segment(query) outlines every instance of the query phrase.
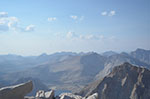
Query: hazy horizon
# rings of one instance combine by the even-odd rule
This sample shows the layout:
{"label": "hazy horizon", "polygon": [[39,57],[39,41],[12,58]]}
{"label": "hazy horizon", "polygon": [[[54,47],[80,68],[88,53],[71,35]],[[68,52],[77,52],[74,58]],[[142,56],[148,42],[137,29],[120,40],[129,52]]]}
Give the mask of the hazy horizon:
{"label": "hazy horizon", "polygon": [[124,52],[122,51],[128,52],[133,51],[139,48],[150,50],[150,12],[150,0],[128,0],[124,1],[116,0],[100,0],[61,0],[63,1],[55,0],[11,0],[13,1],[5,0],[1,0],[0,13],[0,55],[5,54],[14,54],[26,56],[33,55],[39,55],[43,53],[52,54],[52,53],[65,51],[66,52],[90,52],[92,51],[100,53],[107,51]]}
{"label": "hazy horizon", "polygon": [[102,54],[106,52],[114,52],[119,54],[123,52],[128,53],[133,52],[131,51],[136,51],[137,49],[150,50],[150,49],[136,48],[135,50],[127,51],[121,51],[107,50],[102,52],[90,51],[82,51],[78,52],[68,51],[59,51],[50,53],[42,52],[44,53],[34,54],[35,55],[31,54],[26,55],[22,54],[8,53],[4,54],[6,53],[2,54],[0,54],[1,55],[14,55],[26,57],[31,56],[39,56],[44,54],[49,55],[60,53],[77,53],[75,54],[85,53],[83,54],[94,52],[95,53]]}

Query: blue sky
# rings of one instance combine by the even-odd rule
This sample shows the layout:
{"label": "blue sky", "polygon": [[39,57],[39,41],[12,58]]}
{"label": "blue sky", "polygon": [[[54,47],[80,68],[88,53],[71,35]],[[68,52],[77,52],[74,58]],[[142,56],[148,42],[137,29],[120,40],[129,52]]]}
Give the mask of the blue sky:
{"label": "blue sky", "polygon": [[26,55],[38,55],[42,53],[52,53],[60,51],[86,52],[91,51],[95,51],[99,53],[110,50],[119,51],[117,52],[126,51],[130,51],[134,50],[138,48],[150,49],[150,12],[150,0],[1,0],[0,3],[0,54],[9,54],[7,53]]}

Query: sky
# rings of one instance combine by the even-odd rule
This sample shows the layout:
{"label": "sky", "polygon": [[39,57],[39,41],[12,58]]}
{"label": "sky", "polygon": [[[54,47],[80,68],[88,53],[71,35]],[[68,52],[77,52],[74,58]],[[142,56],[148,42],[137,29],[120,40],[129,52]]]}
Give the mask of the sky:
{"label": "sky", "polygon": [[100,53],[106,51],[112,50],[117,52],[128,51],[126,52],[132,51],[138,48],[150,49],[150,0],[0,0],[0,54],[15,54],[28,56],[29,55],[39,55],[43,53],[47,53],[49,54],[63,51],[70,52],[87,52],[92,51]]}

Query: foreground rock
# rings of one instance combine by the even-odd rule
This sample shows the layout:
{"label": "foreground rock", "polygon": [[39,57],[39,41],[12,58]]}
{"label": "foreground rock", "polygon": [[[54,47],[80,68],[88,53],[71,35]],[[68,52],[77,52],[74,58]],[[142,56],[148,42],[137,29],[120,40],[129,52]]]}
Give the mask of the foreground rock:
{"label": "foreground rock", "polygon": [[30,92],[32,91],[33,87],[32,81],[28,81],[30,82],[20,84],[18,85],[6,87],[1,88],[0,91],[0,99],[24,99],[24,96]]}
{"label": "foreground rock", "polygon": [[34,98],[39,99],[54,99],[54,90],[49,91],[45,92],[43,91],[45,90],[41,90],[36,93],[36,97]]}
{"label": "foreground rock", "polygon": [[134,66],[128,63],[125,63],[119,66],[114,68],[110,74],[102,79],[97,81],[93,83],[92,83],[83,89],[79,94],[80,95],[87,97],[90,95],[95,94],[93,93],[98,93],[98,99],[150,99],[150,72],[148,69]]}
{"label": "foreground rock", "polygon": [[88,98],[77,95],[70,93],[63,93],[61,94],[55,98],[58,99],[98,99],[98,93],[94,93],[94,94],[88,97]]}
{"label": "foreground rock", "polygon": [[78,99],[82,99],[82,97],[78,95],[75,95],[71,93],[63,93],[59,95],[59,98],[57,96],[57,99]]}
{"label": "foreground rock", "polygon": [[98,93],[95,93],[93,94],[86,99],[98,99]]}
{"label": "foreground rock", "polygon": [[16,84],[24,83],[28,81],[32,81],[33,85],[33,87],[32,91],[28,94],[26,95],[29,96],[35,96],[37,91],[41,90],[48,91],[49,90],[47,86],[39,79],[30,77],[26,78],[22,78],[18,79],[15,83]]}
{"label": "foreground rock", "polygon": [[48,92],[44,92],[43,90],[39,90],[41,91],[38,91],[35,97],[33,96],[26,96],[25,99],[98,99],[98,93],[95,93],[87,98],[77,95],[76,95],[72,93],[62,93],[58,96],[55,97],[54,92],[53,90],[52,90]]}

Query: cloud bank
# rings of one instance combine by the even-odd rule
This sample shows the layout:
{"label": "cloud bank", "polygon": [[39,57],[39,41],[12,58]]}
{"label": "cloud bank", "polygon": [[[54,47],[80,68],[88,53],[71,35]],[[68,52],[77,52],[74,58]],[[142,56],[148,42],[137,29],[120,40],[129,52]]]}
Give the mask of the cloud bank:
{"label": "cloud bank", "polygon": [[14,31],[18,31],[22,30],[28,32],[34,31],[34,26],[32,25],[30,25],[26,27],[22,27],[20,24],[20,22],[18,18],[13,16],[8,16],[8,12],[0,12],[0,32],[4,32],[5,30],[5,32],[10,30]]}

